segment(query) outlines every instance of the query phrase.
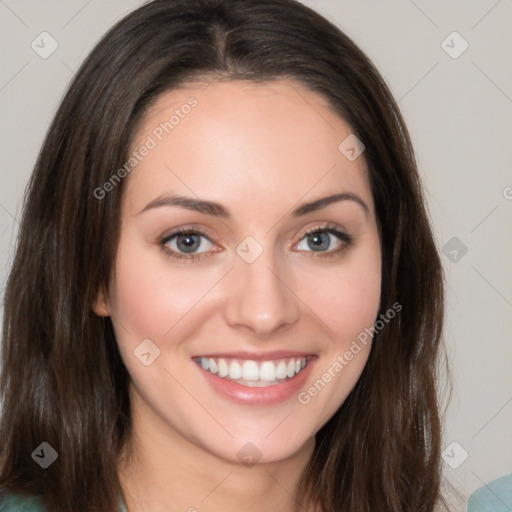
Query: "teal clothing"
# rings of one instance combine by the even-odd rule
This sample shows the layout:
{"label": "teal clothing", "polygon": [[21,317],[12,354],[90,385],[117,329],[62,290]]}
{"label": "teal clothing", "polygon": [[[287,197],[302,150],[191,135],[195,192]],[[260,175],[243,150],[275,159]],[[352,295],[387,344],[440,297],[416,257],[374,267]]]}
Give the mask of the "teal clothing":
{"label": "teal clothing", "polygon": [[[510,512],[512,509],[512,473],[493,481],[479,488],[470,496],[467,507],[467,512]],[[16,494],[0,492],[0,512],[45,512],[45,508],[41,503],[38,497],[21,496]],[[127,512],[125,504],[121,502],[119,508],[119,512]]]}
{"label": "teal clothing", "polygon": [[[45,508],[37,496],[23,496],[11,493],[0,492],[0,512],[45,512]],[[119,508],[119,512],[127,512],[125,504],[121,501]]]}
{"label": "teal clothing", "polygon": [[44,512],[44,508],[36,496],[30,497],[26,496],[22,496],[15,494],[2,492],[0,495],[0,512]]}
{"label": "teal clothing", "polygon": [[467,512],[508,512],[512,511],[512,474],[510,474],[492,481],[478,489],[470,496],[467,507]]}

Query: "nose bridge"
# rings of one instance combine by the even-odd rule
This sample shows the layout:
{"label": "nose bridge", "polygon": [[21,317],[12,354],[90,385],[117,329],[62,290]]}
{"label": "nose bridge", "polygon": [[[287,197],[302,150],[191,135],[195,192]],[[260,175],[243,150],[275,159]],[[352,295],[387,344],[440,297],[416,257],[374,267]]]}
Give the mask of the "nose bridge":
{"label": "nose bridge", "polygon": [[272,246],[264,247],[252,237],[248,237],[237,246],[237,254],[233,271],[231,273],[231,292],[227,300],[226,315],[228,323],[232,326],[244,326],[250,329],[257,335],[268,335],[282,326],[294,323],[298,317],[299,310],[296,298],[289,288],[290,284],[286,282],[287,274],[281,261],[276,261],[276,254]]}

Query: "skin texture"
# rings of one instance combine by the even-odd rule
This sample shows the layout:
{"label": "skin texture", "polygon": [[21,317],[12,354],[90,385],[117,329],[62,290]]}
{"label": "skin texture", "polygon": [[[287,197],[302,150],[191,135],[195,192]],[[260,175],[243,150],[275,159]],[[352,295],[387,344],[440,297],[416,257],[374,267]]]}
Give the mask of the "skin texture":
{"label": "skin texture", "polygon": [[[108,296],[99,292],[95,313],[112,317],[120,352],[131,377],[134,443],[132,460],[119,468],[130,511],[226,511],[299,510],[292,497],[298,480],[314,448],[314,436],[344,401],[365,367],[371,343],[366,346],[305,406],[296,397],[272,406],[238,405],[218,395],[204,381],[191,357],[211,352],[297,350],[318,355],[305,389],[313,385],[349,347],[360,332],[373,325],[378,313],[381,282],[381,248],[364,156],[350,162],[337,147],[352,132],[349,126],[329,109],[324,98],[294,82],[282,80],[262,84],[238,81],[193,85],[163,94],[146,114],[130,149],[137,150],[150,136],[158,143],[126,178],[121,215],[121,236]],[[172,259],[159,245],[160,239],[178,227],[192,227],[203,232],[199,260]],[[183,208],[164,206],[139,213],[152,199],[171,193],[218,202],[231,212],[231,219],[222,219]],[[353,237],[353,243],[343,253],[322,258],[303,234],[309,228],[323,227],[328,223]],[[338,192],[351,192],[367,203],[368,213],[353,200],[340,201],[299,218],[290,216],[292,208]],[[159,142],[154,135],[154,130],[193,96],[198,104]],[[246,263],[235,250],[247,236],[253,237],[264,250],[253,263]],[[149,366],[144,366],[132,352],[146,338],[160,349],[160,356]],[[249,467],[241,462],[236,453],[249,441],[262,453],[258,463]],[[331,242],[327,252],[347,244],[333,235],[326,235]],[[176,239],[167,243],[168,249],[183,249]]]}

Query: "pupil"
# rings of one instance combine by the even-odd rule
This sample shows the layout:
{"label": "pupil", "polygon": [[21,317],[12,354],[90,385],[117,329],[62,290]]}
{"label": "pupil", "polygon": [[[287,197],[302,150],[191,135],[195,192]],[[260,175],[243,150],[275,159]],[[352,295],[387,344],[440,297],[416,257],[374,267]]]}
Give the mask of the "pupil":
{"label": "pupil", "polygon": [[[183,235],[179,235],[177,242],[178,247],[185,252],[192,252],[199,247],[200,243],[198,235],[190,234]],[[184,242],[184,248],[180,246],[180,242]]]}
{"label": "pupil", "polygon": [[[311,235],[310,236],[310,241],[313,240],[313,243],[312,248],[321,250],[324,249],[328,249],[329,245],[329,241],[328,234],[326,233],[315,233]],[[322,242],[322,237],[324,237]]]}

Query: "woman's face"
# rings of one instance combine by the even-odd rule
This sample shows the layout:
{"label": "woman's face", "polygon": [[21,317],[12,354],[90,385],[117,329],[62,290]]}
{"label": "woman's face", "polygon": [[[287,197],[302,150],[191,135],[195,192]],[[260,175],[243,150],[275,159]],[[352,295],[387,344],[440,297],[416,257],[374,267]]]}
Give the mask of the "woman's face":
{"label": "woman's face", "polygon": [[[157,432],[229,460],[248,463],[282,460],[311,444],[315,434],[339,408],[359,378],[369,355],[371,338],[364,345],[357,337],[375,322],[379,307],[381,280],[381,253],[373,202],[363,157],[351,139],[351,127],[330,111],[324,98],[294,82],[283,80],[261,84],[238,81],[210,83],[179,89],[164,94],[145,116],[130,151],[133,167],[124,184],[120,239],[111,286],[104,308],[99,300],[95,312],[111,315],[121,355],[131,377],[132,408],[148,436]],[[340,193],[338,200],[316,202]]]}

